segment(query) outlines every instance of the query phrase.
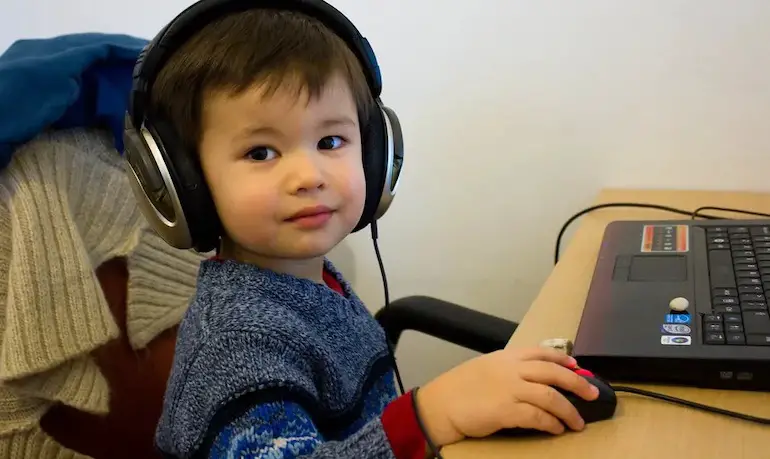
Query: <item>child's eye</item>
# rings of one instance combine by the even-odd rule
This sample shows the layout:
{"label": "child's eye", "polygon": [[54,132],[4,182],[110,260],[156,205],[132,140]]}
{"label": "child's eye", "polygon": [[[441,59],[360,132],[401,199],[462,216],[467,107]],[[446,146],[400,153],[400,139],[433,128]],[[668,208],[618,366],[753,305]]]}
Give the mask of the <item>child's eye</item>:
{"label": "child's eye", "polygon": [[254,161],[268,161],[274,159],[279,154],[273,149],[265,146],[261,146],[251,149],[246,155],[246,157]]}
{"label": "child's eye", "polygon": [[323,150],[333,150],[339,148],[344,145],[345,141],[342,137],[338,136],[328,136],[321,139],[318,143],[318,149]]}

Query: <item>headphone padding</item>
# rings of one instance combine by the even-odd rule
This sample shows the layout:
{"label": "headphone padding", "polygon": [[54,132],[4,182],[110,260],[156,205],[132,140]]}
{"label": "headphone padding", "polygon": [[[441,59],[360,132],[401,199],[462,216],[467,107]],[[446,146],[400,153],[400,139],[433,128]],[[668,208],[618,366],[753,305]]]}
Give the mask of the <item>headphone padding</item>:
{"label": "headphone padding", "polygon": [[371,223],[374,219],[385,184],[387,162],[387,140],[384,115],[378,104],[371,114],[368,122],[362,125],[362,154],[363,166],[366,182],[366,198],[363,213],[353,232],[358,231]]}

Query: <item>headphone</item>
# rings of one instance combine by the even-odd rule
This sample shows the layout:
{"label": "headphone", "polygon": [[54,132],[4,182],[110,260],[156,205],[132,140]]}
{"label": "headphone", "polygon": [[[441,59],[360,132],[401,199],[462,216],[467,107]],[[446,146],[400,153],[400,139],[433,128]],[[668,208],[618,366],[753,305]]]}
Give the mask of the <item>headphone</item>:
{"label": "headphone", "polygon": [[173,247],[206,253],[217,248],[223,229],[195,152],[186,148],[169,121],[147,112],[151,88],[162,67],[182,44],[209,22],[227,15],[251,9],[277,9],[295,11],[318,20],[342,39],[360,62],[376,105],[369,120],[361,120],[363,164],[366,186],[366,198],[363,213],[353,232],[368,226],[384,215],[394,198],[399,181],[403,162],[403,139],[400,123],[395,112],[382,104],[380,97],[382,86],[380,70],[374,53],[368,41],[342,13],[322,0],[200,0],[182,12],[157,35],[140,53],[133,72],[133,83],[124,124],[125,156],[130,169],[129,180],[142,212],[155,232]]}

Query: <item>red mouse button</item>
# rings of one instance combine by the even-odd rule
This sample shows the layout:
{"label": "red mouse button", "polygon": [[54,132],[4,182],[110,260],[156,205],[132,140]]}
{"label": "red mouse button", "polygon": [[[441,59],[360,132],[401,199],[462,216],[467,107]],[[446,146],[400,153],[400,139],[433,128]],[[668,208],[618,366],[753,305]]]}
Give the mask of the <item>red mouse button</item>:
{"label": "red mouse button", "polygon": [[587,370],[583,369],[579,369],[575,370],[576,375],[577,374],[586,377],[594,377],[594,374],[591,372]]}

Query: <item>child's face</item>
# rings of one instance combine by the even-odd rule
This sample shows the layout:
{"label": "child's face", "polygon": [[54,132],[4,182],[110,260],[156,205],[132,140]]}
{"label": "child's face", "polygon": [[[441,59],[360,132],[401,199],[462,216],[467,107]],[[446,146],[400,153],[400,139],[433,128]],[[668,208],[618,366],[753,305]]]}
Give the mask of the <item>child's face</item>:
{"label": "child's face", "polygon": [[[205,100],[202,116],[203,133],[200,150],[202,167],[220,217],[229,237],[240,250],[254,256],[287,259],[307,259],[325,255],[353,230],[362,213],[365,199],[365,181],[363,172],[361,139],[356,106],[348,86],[342,78],[330,79],[319,97],[309,100],[305,92],[298,98],[295,91],[278,91],[266,97],[259,86],[235,96],[219,93],[211,95]],[[292,218],[301,212],[319,213],[303,218]]]}

